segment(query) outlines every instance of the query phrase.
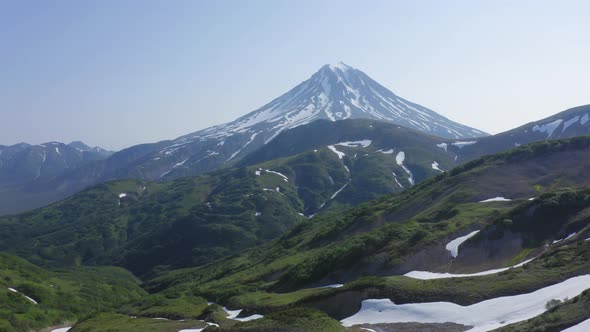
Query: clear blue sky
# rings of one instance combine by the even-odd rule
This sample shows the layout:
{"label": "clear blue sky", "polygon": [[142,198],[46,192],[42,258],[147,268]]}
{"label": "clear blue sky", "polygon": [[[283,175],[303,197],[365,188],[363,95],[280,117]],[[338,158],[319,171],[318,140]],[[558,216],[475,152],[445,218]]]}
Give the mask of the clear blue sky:
{"label": "clear blue sky", "polygon": [[216,124],[232,120],[259,107],[306,79],[324,64],[341,61],[360,69],[399,95],[430,108],[454,120],[494,133],[549,115],[573,106],[590,103],[590,2],[586,1],[301,1],[196,1],[103,0],[99,1],[44,1],[0,0],[0,143],[82,140],[90,144],[117,149],[140,143],[169,139]]}

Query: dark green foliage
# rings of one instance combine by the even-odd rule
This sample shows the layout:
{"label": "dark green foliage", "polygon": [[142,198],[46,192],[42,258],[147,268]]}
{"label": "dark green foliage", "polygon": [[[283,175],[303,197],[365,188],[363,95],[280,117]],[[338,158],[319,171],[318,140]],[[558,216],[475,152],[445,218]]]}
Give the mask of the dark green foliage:
{"label": "dark green foliage", "polygon": [[344,327],[336,320],[330,317],[323,312],[307,308],[293,308],[285,310],[273,312],[261,319],[236,324],[230,328],[220,328],[212,330],[214,331],[259,331],[257,332],[272,331],[307,332],[307,331],[330,332],[345,331]]}
{"label": "dark green foliage", "polygon": [[69,331],[74,332],[176,332],[182,329],[197,328],[203,328],[207,325],[200,321],[191,320],[183,321],[166,320],[140,317],[134,318],[124,315],[109,313],[97,313],[86,317],[74,325]]}
{"label": "dark green foliage", "polygon": [[[20,258],[0,252],[0,322],[8,322],[9,330],[24,331],[60,324],[66,321],[73,321],[93,311],[111,310],[128,301],[139,299],[147,294],[139,287],[139,281],[132,275],[123,269],[112,267],[81,267],[73,269],[54,271],[49,271],[36,266]],[[25,298],[24,294],[32,298],[39,303],[33,303]],[[9,292],[8,287],[16,289],[19,293]]]}

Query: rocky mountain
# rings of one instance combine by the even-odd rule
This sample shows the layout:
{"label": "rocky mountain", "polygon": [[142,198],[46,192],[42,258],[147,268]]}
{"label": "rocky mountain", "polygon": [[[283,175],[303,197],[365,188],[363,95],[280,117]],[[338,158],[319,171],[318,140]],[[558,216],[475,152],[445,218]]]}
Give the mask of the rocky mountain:
{"label": "rocky mountain", "polygon": [[67,145],[84,154],[88,155],[87,159],[96,158],[104,159],[108,157],[114,153],[113,151],[109,151],[97,146],[91,147],[80,141],[73,141]]}
{"label": "rocky mountain", "polygon": [[[262,243],[280,235],[300,221],[360,204],[385,194],[397,193],[454,166],[454,159],[436,146],[442,139],[396,125],[372,120],[350,120],[334,122],[321,120],[280,135],[260,153],[268,157],[267,151],[285,151],[283,143],[294,144],[298,148],[287,154],[257,161],[255,155],[249,163],[195,177],[187,177],[167,182],[119,180],[94,187],[50,206],[21,215],[0,218],[0,233],[5,230],[5,236],[0,236],[0,249],[16,250],[36,263],[48,261],[58,265],[68,265],[76,261],[88,264],[117,263],[140,275],[152,272],[157,266],[182,267],[205,263]],[[331,133],[316,141],[309,133]],[[56,250],[39,252],[34,249],[52,245]],[[190,253],[177,257],[172,253],[184,249]]]}
{"label": "rocky mountain", "polygon": [[533,142],[556,139],[560,139],[590,134],[590,105],[585,105],[566,110],[541,120],[535,121],[505,132],[490,136],[467,140],[456,140],[446,142],[440,147],[458,155],[458,162],[463,162],[477,158],[481,156],[495,153]]}
{"label": "rocky mountain", "polygon": [[133,177],[154,180],[163,180],[198,174],[233,164],[251,152],[270,142],[282,132],[321,119],[333,121],[339,120],[365,118],[389,122],[437,136],[451,138],[469,138],[485,136],[484,132],[456,123],[424,107],[399,97],[375,81],[359,70],[341,63],[337,65],[325,65],[310,78],[268,104],[231,122],[202,130],[172,140],[142,146],[140,155],[136,147],[121,151],[103,163],[85,171],[99,177],[95,181],[125,177]]}
{"label": "rocky mountain", "polygon": [[[68,271],[80,265],[121,265],[142,276],[148,295],[123,304],[117,299],[78,322],[73,330],[111,330],[156,329],[153,318],[163,318],[159,330],[187,328],[228,331],[312,331],[406,330],[421,331],[436,329],[459,332],[475,327],[483,331],[503,327],[511,331],[522,325],[570,327],[590,317],[585,305],[590,277],[590,229],[589,208],[590,137],[538,142],[475,160],[442,173],[429,165],[434,152],[420,155],[419,148],[430,146],[440,159],[449,153],[437,146],[443,140],[404,128],[369,120],[350,120],[338,122],[319,121],[284,134],[305,143],[305,134],[311,125],[335,133],[323,142],[275,159],[280,150],[264,151],[238,167],[168,182],[130,180],[105,183],[45,208],[20,215],[0,218],[0,247],[43,266]],[[395,182],[395,178],[385,178],[375,165],[407,176],[398,180],[406,189],[344,210],[332,202],[347,203],[346,193],[362,193],[362,188],[353,187],[355,177],[379,178],[375,183]],[[50,299],[53,293],[45,283],[17,287],[19,293]],[[410,173],[429,168],[439,174],[410,187]],[[569,307],[576,313],[540,321],[541,313],[563,312]],[[21,313],[49,322],[33,308],[19,305]],[[423,144],[401,145],[395,135],[412,137]],[[288,149],[289,140],[276,138],[277,147]],[[392,141],[383,138],[387,135],[370,136],[373,132],[390,132]],[[409,159],[397,163],[401,151],[407,152]],[[51,299],[38,308],[55,308]],[[368,169],[362,167],[372,159],[377,160]],[[327,199],[328,203],[319,207],[315,202]],[[410,155],[416,155],[416,162],[410,163]]]}
{"label": "rocky mountain", "polygon": [[109,157],[113,153],[98,147],[91,148],[81,142],[74,142],[67,144],[56,142],[49,142],[44,144],[34,145],[22,143],[11,146],[0,146],[0,185],[10,185],[27,183],[34,180],[42,180],[51,178],[60,175],[94,161]]}
{"label": "rocky mountain", "polygon": [[80,142],[74,142],[67,144],[56,142],[49,142],[43,144],[33,145],[22,143],[10,146],[0,146],[0,214],[13,213],[44,205],[52,202],[61,197],[58,192],[48,192],[43,189],[44,183],[63,175],[68,174],[81,167],[109,157],[113,153],[98,147],[91,148]]}
{"label": "rocky mountain", "polygon": [[[272,316],[275,326],[287,327],[275,317],[296,307],[313,310],[302,315],[313,320],[315,309],[342,323],[341,331],[356,331],[360,329],[429,331],[439,329],[446,331],[464,331],[474,327],[480,332],[503,328],[508,331],[525,331],[517,328],[528,319],[534,319],[535,327],[558,326],[566,328],[590,318],[587,290],[590,286],[590,220],[587,215],[590,204],[588,185],[590,139],[586,136],[571,139],[540,142],[475,160],[420,184],[400,194],[386,196],[342,213],[324,215],[300,224],[277,240],[237,256],[205,266],[163,273],[147,282],[146,287],[150,292],[180,293],[189,292],[224,304],[233,309],[242,308],[243,318],[256,313],[270,318],[225,329],[235,331],[263,328]],[[536,317],[546,311],[550,319]],[[563,316],[549,315],[557,309]],[[567,315],[567,308],[578,309]]]}
{"label": "rocky mountain", "polygon": [[[159,178],[171,178],[206,171],[236,161],[271,141],[282,132],[321,119],[332,121],[363,118],[389,122],[437,136],[451,138],[470,138],[488,135],[483,132],[454,122],[424,107],[401,98],[375,81],[358,69],[340,63],[336,65],[326,65],[308,79],[291,90],[258,109],[232,122],[209,128],[176,139],[167,146],[154,154],[150,162],[141,166],[147,169],[165,163],[167,168],[159,167]],[[158,173],[146,175],[154,180],[158,178]]]}

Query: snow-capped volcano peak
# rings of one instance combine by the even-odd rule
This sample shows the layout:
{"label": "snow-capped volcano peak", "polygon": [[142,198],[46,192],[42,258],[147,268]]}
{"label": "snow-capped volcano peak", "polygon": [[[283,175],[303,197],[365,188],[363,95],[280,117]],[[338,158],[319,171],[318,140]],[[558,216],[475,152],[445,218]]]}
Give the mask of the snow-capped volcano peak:
{"label": "snow-capped volcano peak", "polygon": [[208,128],[179,138],[161,151],[161,155],[182,155],[173,159],[176,163],[189,157],[187,151],[189,144],[192,155],[197,144],[199,152],[195,162],[210,163],[213,158],[227,162],[234,161],[272,140],[283,131],[321,119],[333,121],[355,118],[373,119],[394,123],[438,136],[449,138],[465,138],[487,135],[480,131],[452,121],[424,107],[399,97],[361,71],[343,63],[327,64],[322,67],[308,79],[264,106],[229,123]]}
{"label": "snow-capped volcano peak", "polygon": [[355,68],[350,67],[341,61],[339,63],[327,65],[332,71],[334,71],[339,70],[344,72]]}
{"label": "snow-capped volcano peak", "polygon": [[193,137],[222,137],[239,132],[251,131],[257,133],[268,141],[282,131],[320,119],[327,119],[333,121],[351,118],[367,118],[391,122],[439,136],[451,138],[461,138],[487,135],[480,131],[454,122],[426,108],[399,97],[359,70],[340,62],[335,65],[325,65],[309,79],[257,110],[242,117],[231,123],[214,127],[195,133]]}

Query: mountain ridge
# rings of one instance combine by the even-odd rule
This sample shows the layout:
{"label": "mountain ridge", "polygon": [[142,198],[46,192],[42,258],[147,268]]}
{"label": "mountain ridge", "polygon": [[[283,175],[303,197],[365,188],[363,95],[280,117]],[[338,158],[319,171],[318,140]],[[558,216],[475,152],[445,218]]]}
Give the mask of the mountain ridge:
{"label": "mountain ridge", "polygon": [[[242,116],[234,121],[200,130],[171,140],[144,145],[144,155],[130,163],[105,168],[102,177],[106,179],[113,179],[120,176],[108,168],[127,169],[127,175],[138,176],[143,179],[158,180],[174,179],[182,176],[195,175],[222,167],[230,166],[249,153],[268,143],[283,131],[321,119],[333,121],[351,118],[365,118],[394,123],[431,134],[452,138],[485,136],[485,133],[454,122],[426,108],[399,97],[372,79],[360,70],[342,64],[338,66],[324,65],[307,80],[258,109]],[[114,156],[127,153],[130,149],[125,149]]]}

